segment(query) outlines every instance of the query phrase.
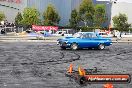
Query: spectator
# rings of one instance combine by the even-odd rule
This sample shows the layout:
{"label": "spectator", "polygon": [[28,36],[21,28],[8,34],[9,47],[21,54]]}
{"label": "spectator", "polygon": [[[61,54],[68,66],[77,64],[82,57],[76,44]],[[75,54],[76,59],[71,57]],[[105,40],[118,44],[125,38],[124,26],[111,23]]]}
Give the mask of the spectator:
{"label": "spectator", "polygon": [[12,24],[8,23],[7,27],[11,27],[11,25]]}
{"label": "spectator", "polygon": [[15,26],[14,23],[11,23],[11,27],[14,27]]}
{"label": "spectator", "polygon": [[5,30],[3,28],[1,31],[1,34],[5,34]]}
{"label": "spectator", "polygon": [[8,25],[8,21],[6,20],[5,19],[4,26],[7,26]]}
{"label": "spectator", "polygon": [[117,39],[121,39],[121,34],[118,30],[117,35]]}

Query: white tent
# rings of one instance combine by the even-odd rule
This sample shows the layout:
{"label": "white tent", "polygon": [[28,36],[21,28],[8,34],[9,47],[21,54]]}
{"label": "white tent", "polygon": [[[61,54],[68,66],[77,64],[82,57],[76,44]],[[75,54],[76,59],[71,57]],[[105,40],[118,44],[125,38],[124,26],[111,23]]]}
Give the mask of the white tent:
{"label": "white tent", "polygon": [[119,2],[123,2],[132,3],[132,0],[96,0],[99,1],[112,1]]}

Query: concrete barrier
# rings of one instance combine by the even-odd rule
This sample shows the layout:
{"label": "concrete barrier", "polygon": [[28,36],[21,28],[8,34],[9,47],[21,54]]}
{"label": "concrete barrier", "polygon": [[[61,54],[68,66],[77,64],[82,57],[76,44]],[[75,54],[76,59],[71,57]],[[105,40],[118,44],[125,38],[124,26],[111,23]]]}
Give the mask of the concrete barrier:
{"label": "concrete barrier", "polygon": [[129,38],[119,38],[121,39],[117,38],[112,38],[112,42],[114,43],[119,42],[123,42],[121,43],[125,42],[123,43],[128,42],[132,42],[132,38],[131,37]]}

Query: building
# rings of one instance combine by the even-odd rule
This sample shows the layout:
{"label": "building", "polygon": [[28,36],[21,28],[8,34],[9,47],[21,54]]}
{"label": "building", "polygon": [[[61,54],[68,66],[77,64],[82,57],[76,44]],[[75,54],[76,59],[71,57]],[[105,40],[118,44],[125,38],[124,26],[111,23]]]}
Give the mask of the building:
{"label": "building", "polygon": [[39,3],[38,0],[28,0],[28,6],[30,7],[34,6],[34,7],[38,8],[39,12],[41,12],[41,15],[43,13],[46,8],[49,4],[53,4],[58,12],[61,18],[60,25],[67,25],[69,21],[71,12],[73,9],[79,7],[81,0],[39,0]]}
{"label": "building", "polygon": [[10,23],[13,22],[14,22],[15,17],[18,12],[22,12],[25,7],[27,7],[27,3],[26,0],[0,0],[0,11],[4,12],[5,16],[6,14],[6,18]]}
{"label": "building", "polygon": [[0,0],[0,11],[3,11],[5,14],[7,18],[6,19],[10,22],[14,22],[15,17],[18,12],[22,12],[23,11],[25,7],[33,7],[37,8],[41,15],[42,15],[44,11],[47,7],[50,3],[51,4],[55,7],[59,14],[61,18],[60,23],[59,25],[64,26],[64,25],[68,25],[68,24],[70,17],[71,12],[74,8],[78,8],[80,4],[81,0]]}
{"label": "building", "polygon": [[[0,11],[3,11],[5,14],[7,18],[5,18],[9,21],[7,22],[14,22],[15,17],[18,12],[21,12],[25,9],[23,8],[29,7],[33,7],[37,8],[41,15],[41,17],[44,11],[47,7],[50,3],[51,4],[55,7],[59,14],[61,18],[59,25],[62,26],[68,25],[71,13],[72,10],[76,8],[79,8],[79,6],[82,0],[0,0]],[[118,15],[120,13],[125,13],[128,17],[128,22],[131,23],[132,23],[131,15],[132,15],[131,11],[132,7],[131,8],[132,2],[131,0],[94,0],[93,0],[94,4],[104,4],[106,5],[106,9],[107,13],[106,14],[108,18],[108,20],[104,25],[104,27],[108,26],[110,24],[114,25],[113,24],[112,18],[116,15]],[[131,4],[130,2],[131,1]]]}
{"label": "building", "polygon": [[[40,1],[36,0],[0,0],[0,11],[3,11],[5,14],[7,18],[5,18],[9,21],[7,22],[14,22],[15,17],[18,12],[23,12],[24,8],[29,7],[33,7],[37,8],[41,15],[41,17],[43,13],[49,4],[51,4],[55,7],[59,14],[61,18],[59,25],[62,26],[68,25],[69,24],[70,14],[71,16],[71,11],[76,8],[79,8],[79,6],[82,0],[38,0]],[[95,3],[102,3],[100,2],[102,1],[98,1],[98,2],[95,0],[92,1]],[[103,3],[105,3],[105,2],[101,2]],[[105,24],[108,25],[108,24],[109,23]]]}
{"label": "building", "polygon": [[103,27],[107,27],[110,26],[108,25],[112,23],[110,23],[111,21],[111,7],[112,5],[110,1],[106,0],[95,0],[94,3],[97,4],[105,4],[106,8],[106,9],[107,23],[106,21],[103,25]]}
{"label": "building", "polygon": [[132,11],[131,13],[132,5],[132,1],[130,0],[117,0],[116,2],[112,2],[111,13],[111,21],[110,22],[113,28],[113,22],[112,18],[117,15],[119,15],[119,13],[123,14],[127,14],[126,15],[128,18],[128,23],[131,24],[132,24]]}
{"label": "building", "polygon": [[109,21],[108,19],[108,24],[111,24],[111,27],[115,27],[113,26],[113,22],[112,18],[117,15],[119,15],[119,13],[123,14],[127,14],[126,15],[128,18],[128,23],[131,24],[132,24],[132,11],[131,13],[132,5],[132,0],[96,0],[99,2],[106,2],[107,6],[107,11],[108,17]]}

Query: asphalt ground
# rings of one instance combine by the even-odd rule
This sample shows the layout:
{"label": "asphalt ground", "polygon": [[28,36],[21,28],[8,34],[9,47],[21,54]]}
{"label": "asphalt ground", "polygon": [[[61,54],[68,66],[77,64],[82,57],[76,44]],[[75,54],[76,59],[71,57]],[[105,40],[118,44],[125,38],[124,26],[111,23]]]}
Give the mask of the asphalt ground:
{"label": "asphalt ground", "polygon": [[[123,74],[128,73],[132,76],[132,43],[113,43],[113,45],[108,47],[107,46],[105,50],[86,50],[88,49],[82,50],[73,51],[71,50],[62,50],[55,44],[57,43],[35,42],[1,42],[0,45],[0,88],[103,88],[103,84],[89,84],[86,86],[82,86],[80,85],[76,82],[68,77],[65,76],[65,75],[67,69],[72,62],[73,65],[75,70],[77,70],[78,66],[81,65],[81,67],[86,68],[84,69],[96,67],[100,69],[100,73],[113,73],[119,73]],[[132,83],[128,84],[113,84],[115,88],[132,88]]]}

